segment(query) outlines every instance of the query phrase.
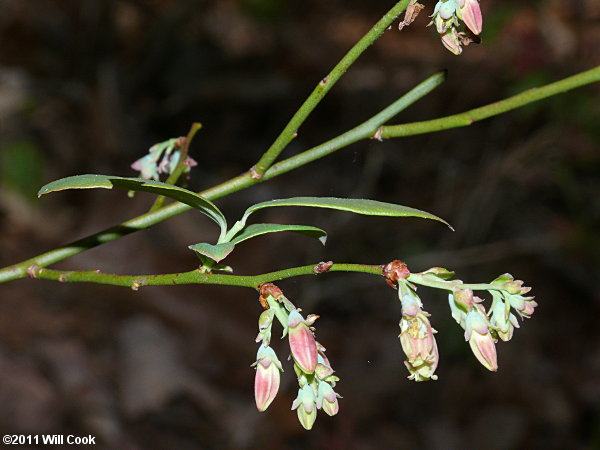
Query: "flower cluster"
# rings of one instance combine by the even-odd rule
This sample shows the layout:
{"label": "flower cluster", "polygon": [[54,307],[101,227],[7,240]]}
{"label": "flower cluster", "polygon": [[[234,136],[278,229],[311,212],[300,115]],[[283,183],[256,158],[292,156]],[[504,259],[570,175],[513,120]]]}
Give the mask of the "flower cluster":
{"label": "flower cluster", "polygon": [[399,284],[398,290],[402,307],[402,318],[400,322],[401,332],[399,336],[402,348],[407,358],[405,364],[410,373],[409,379],[419,381],[436,380],[438,376],[434,375],[439,361],[439,355],[436,341],[434,335],[436,331],[429,322],[429,314],[422,310],[422,302],[407,282]]}
{"label": "flower cluster", "polygon": [[457,55],[462,54],[462,45],[468,45],[472,40],[468,36],[466,31],[459,31],[460,21],[464,23],[469,31],[476,36],[480,34],[482,30],[482,16],[478,0],[441,0],[436,4],[430,25],[435,24],[437,32],[440,34],[443,45],[450,51]]}
{"label": "flower cluster", "polygon": [[[454,273],[443,268],[435,267],[421,273],[411,274],[405,263],[395,260],[381,268],[387,283],[397,290],[401,304],[400,339],[401,346],[406,356],[405,365],[409,372],[408,378],[417,382],[437,379],[436,371],[439,361],[439,354],[435,336],[437,332],[430,323],[430,314],[423,310],[423,304],[417,293],[417,284],[450,291],[449,302],[452,316],[464,330],[464,336],[477,360],[490,371],[498,371],[496,347],[498,340],[508,341],[519,326],[517,317],[530,318],[538,304],[531,297],[525,296],[531,289],[508,274],[502,275],[488,284],[466,284],[459,280],[452,280]],[[264,309],[259,318],[259,332],[255,342],[260,342],[255,364],[255,400],[258,411],[265,411],[273,401],[279,389],[282,364],[271,347],[272,325],[276,317],[283,327],[283,337],[288,337],[290,352],[299,386],[298,393],[292,405],[302,426],[309,431],[313,427],[319,409],[331,416],[339,412],[338,395],[334,389],[339,381],[325,353],[325,348],[316,340],[313,325],[319,316],[312,314],[307,316],[283,295],[282,291],[272,283],[265,283],[260,286],[259,300]],[[492,304],[487,312],[483,305],[483,299],[474,295],[473,289],[488,291],[492,297]]]}
{"label": "flower cluster", "polygon": [[[137,160],[131,166],[131,168],[140,172],[140,177],[146,179],[151,179],[158,181],[161,174],[171,174],[175,169],[179,161],[180,155],[180,149],[183,144],[185,137],[171,139],[154,145],[149,149],[148,154]],[[197,166],[197,162],[188,156],[185,161],[186,171],[189,171],[191,167]]]}
{"label": "flower cluster", "polygon": [[382,272],[388,285],[398,290],[402,308],[402,317],[399,325],[401,331],[399,337],[402,348],[407,358],[405,364],[410,374],[408,378],[417,381],[437,380],[437,376],[434,374],[439,362],[439,354],[434,334],[438,332],[431,326],[428,313],[422,310],[423,305],[416,292],[416,286],[407,281],[411,273],[404,262],[396,260],[384,266]]}
{"label": "flower cluster", "polygon": [[331,416],[337,414],[339,407],[338,401],[339,395],[333,390],[338,380],[325,353],[325,348],[315,340],[313,323],[318,319],[318,315],[308,315],[305,319],[301,312],[283,294],[280,289],[270,283],[261,284],[260,303],[269,308],[262,313],[259,319],[259,332],[256,341],[261,343],[254,366],[256,367],[255,386],[255,400],[258,411],[265,411],[274,399],[279,388],[282,366],[270,344],[272,323],[276,316],[283,327],[283,337],[288,336],[291,355],[299,385],[298,394],[292,405],[292,410],[296,410],[300,424],[309,431],[314,424],[319,409]]}
{"label": "flower cluster", "polygon": [[[400,261],[393,261],[383,267],[382,272],[388,284],[397,289],[402,309],[400,340],[402,348],[407,358],[405,364],[410,374],[408,378],[417,381],[437,380],[435,373],[439,362],[438,347],[434,336],[437,332],[431,325],[429,319],[430,315],[422,309],[423,305],[418,295],[415,283],[450,291],[449,302],[452,316],[465,331],[464,336],[475,356],[482,365],[491,371],[497,371],[498,367],[495,343],[500,339],[506,341],[511,339],[515,328],[519,328],[518,315],[523,319],[531,317],[537,304],[532,297],[525,296],[532,288],[522,286],[523,282],[515,279],[509,274],[501,275],[489,284],[467,285],[460,280],[452,280],[454,273],[443,268],[435,267],[419,274],[411,274],[404,263]],[[471,287],[488,291],[493,299],[490,309],[486,312],[482,298],[475,296]]]}
{"label": "flower cluster", "polygon": [[490,286],[498,286],[489,290],[493,299],[490,309],[486,312],[481,298],[474,296],[471,289],[462,289],[458,288],[449,294],[449,302],[452,316],[465,331],[465,338],[479,362],[490,371],[496,371],[498,367],[496,350],[495,345],[499,338],[504,341],[509,341],[512,337],[515,328],[519,328],[519,324],[515,315],[510,312],[512,308],[520,318],[529,318],[537,305],[533,298],[523,296],[532,289],[524,286],[522,280],[516,280],[509,274],[504,274],[492,282]]}

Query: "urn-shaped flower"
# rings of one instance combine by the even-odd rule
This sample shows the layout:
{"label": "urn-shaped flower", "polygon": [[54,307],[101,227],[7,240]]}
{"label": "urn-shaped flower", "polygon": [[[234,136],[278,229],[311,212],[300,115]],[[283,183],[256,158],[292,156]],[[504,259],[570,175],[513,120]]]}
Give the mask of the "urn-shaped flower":
{"label": "urn-shaped flower", "polygon": [[317,362],[317,358],[318,354],[316,342],[313,334],[309,327],[309,324],[298,311],[295,309],[290,312],[288,319],[289,341],[292,356],[297,365],[308,374],[314,373]]}

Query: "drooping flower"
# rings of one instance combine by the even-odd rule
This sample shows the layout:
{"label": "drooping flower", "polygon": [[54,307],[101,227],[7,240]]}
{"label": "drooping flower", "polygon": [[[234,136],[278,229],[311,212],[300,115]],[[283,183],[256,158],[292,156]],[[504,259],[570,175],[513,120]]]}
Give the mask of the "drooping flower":
{"label": "drooping flower", "polygon": [[257,353],[255,384],[254,390],[255,392],[255,400],[257,408],[261,412],[265,411],[274,399],[278,391],[280,383],[280,371],[282,371],[282,367],[280,362],[272,348],[261,345]]}
{"label": "drooping flower", "polygon": [[429,25],[435,24],[436,29],[441,38],[443,44],[448,50],[457,55],[462,54],[462,45],[467,45],[473,41],[464,30],[459,29],[461,20],[473,35],[479,35],[482,30],[482,15],[478,0],[440,0],[436,5],[432,16],[432,20]]}
{"label": "drooping flower", "polygon": [[495,332],[500,339],[506,342],[512,338],[515,329],[520,327],[515,315],[510,312],[510,302],[504,300],[502,294],[492,290],[492,295],[494,299],[491,310],[490,322],[492,325]]}
{"label": "drooping flower", "polygon": [[404,294],[401,299],[402,307],[402,318],[400,322],[400,326],[401,332],[399,337],[404,352],[407,357],[405,364],[410,373],[409,379],[413,379],[416,381],[436,380],[437,376],[434,373],[437,367],[439,360],[438,348],[434,336],[435,330],[432,328],[428,318],[429,314],[423,311],[421,303],[416,295]]}
{"label": "drooping flower", "polygon": [[289,342],[292,356],[298,367],[308,374],[314,373],[317,363],[317,356],[318,354],[316,342],[313,334],[309,327],[314,321],[312,317],[306,321],[296,308],[290,312],[288,318]]}
{"label": "drooping flower", "polygon": [[479,35],[482,30],[482,16],[481,11],[478,0],[459,0],[460,12],[460,17],[465,24],[475,35]]}
{"label": "drooping flower", "polygon": [[435,23],[437,32],[442,35],[451,29],[459,25],[458,18],[458,14],[459,8],[455,1],[456,0],[440,0],[436,5],[434,10],[432,23]]}
{"label": "drooping flower", "polygon": [[455,28],[451,28],[443,34],[441,36],[441,40],[445,48],[451,52],[456,55],[460,55],[462,52],[461,40]]}
{"label": "drooping flower", "polygon": [[324,412],[330,416],[336,415],[339,411],[339,405],[338,400],[339,396],[327,382],[320,382],[318,388],[316,405],[318,409],[322,409]]}
{"label": "drooping flower", "polygon": [[310,430],[314,424],[317,414],[317,406],[316,404],[317,400],[312,388],[308,383],[299,389],[297,398],[293,402],[291,410],[297,410],[298,418],[301,424],[306,430]]}
{"label": "drooping flower", "polygon": [[521,295],[516,294],[514,295],[507,295],[511,306],[514,308],[521,318],[530,318],[538,304],[534,301],[534,297],[525,297]]}
{"label": "drooping flower", "polygon": [[480,305],[476,305],[466,316],[465,340],[468,341],[473,353],[482,365],[491,371],[497,371],[498,368],[496,351],[494,339],[490,331],[491,325]]}

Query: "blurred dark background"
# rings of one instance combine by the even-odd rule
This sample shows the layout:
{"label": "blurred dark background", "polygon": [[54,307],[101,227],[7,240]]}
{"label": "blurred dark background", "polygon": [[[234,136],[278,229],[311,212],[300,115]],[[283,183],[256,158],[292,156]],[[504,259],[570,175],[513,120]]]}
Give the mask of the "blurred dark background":
{"label": "blurred dark background", "polygon": [[[426,310],[431,312],[441,354],[438,382],[409,383],[397,337],[400,308],[394,291],[373,277],[341,273],[280,282],[287,295],[307,312],[320,314],[316,332],[340,377],[341,411],[335,419],[320,414],[312,432],[304,432],[289,406],[297,394],[292,366],[286,363],[280,393],[266,414],[255,411],[253,393],[256,321],[261,309],[252,290],[198,286],[144,288],[137,292],[117,287],[21,280],[0,286],[0,432],[92,434],[107,448],[278,448],[575,449],[600,448],[600,287],[600,201],[600,89],[595,84],[462,129],[383,142],[363,141],[309,166],[218,201],[232,221],[251,203],[279,197],[311,195],[364,197],[410,205],[443,216],[457,228],[455,233],[432,221],[362,217],[339,212],[283,208],[264,211],[255,220],[316,224],[331,234],[326,247],[290,234],[244,242],[228,260],[238,274],[253,274],[326,260],[378,264],[402,258],[414,272],[436,265],[454,269],[461,280],[484,283],[507,271],[532,286],[540,307],[509,343],[498,343],[500,371],[492,375],[476,362],[451,316],[443,292],[420,289]],[[156,142],[185,134],[193,120],[204,124],[190,151],[198,163],[187,186],[198,191],[246,171],[269,145],[314,86],[394,1],[178,0],[0,0],[0,264],[8,265],[145,212],[153,199],[141,194],[131,201],[120,191],[65,192],[36,200],[36,189],[50,180],[83,172],[135,176],[129,165]],[[464,111],[600,64],[600,3],[596,0],[483,0],[484,23],[483,44],[468,47],[460,58],[446,51],[427,22],[435,2],[405,31],[389,30],[353,67],[311,116],[283,156],[295,154],[363,122],[430,74],[448,68],[449,81],[393,121],[423,120]],[[188,212],[152,228],[74,257],[55,267],[131,274],[188,271],[198,264],[186,245],[216,238],[215,226],[198,213]],[[287,354],[285,341],[273,340],[282,361]]]}

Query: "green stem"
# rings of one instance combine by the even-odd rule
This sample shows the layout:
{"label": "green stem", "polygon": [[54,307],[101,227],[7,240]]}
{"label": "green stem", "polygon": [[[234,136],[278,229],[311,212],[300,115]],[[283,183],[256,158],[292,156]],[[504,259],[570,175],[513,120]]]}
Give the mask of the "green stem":
{"label": "green stem", "polygon": [[[280,281],[284,279],[308,275],[318,275],[317,265],[310,265],[295,267],[253,276],[248,276],[221,274],[208,274],[195,270],[187,272],[155,275],[125,275],[109,274],[98,271],[66,271],[49,269],[32,264],[27,270],[27,275],[32,278],[63,282],[92,283],[128,287],[135,290],[145,286],[165,286],[195,284],[245,287],[257,289],[263,283]],[[483,290],[505,290],[501,285],[480,283],[476,284],[457,283],[456,281],[447,281],[434,278],[427,274],[417,273],[411,273],[408,278],[411,283],[438,289],[453,291],[458,287],[462,289]],[[336,272],[364,273],[383,277],[382,270],[383,266],[345,263],[335,263],[326,272]]]}
{"label": "green stem", "polygon": [[259,180],[296,135],[299,128],[314,109],[348,69],[367,48],[373,44],[392,23],[407,7],[411,0],[402,0],[389,10],[352,48],[339,62],[326,77],[321,80],[307,99],[297,111],[281,133],[266,152],[262,156],[253,168],[253,176]]}
{"label": "green stem", "polygon": [[504,291],[506,289],[500,285],[496,284],[479,283],[475,284],[458,283],[451,280],[447,281],[432,277],[431,275],[418,273],[411,273],[407,279],[412,283],[438,289],[453,291],[457,288],[464,289],[470,289],[475,291],[492,290]]}
{"label": "green stem", "polygon": [[[310,265],[286,269],[254,276],[248,276],[202,273],[197,270],[181,273],[154,275],[121,275],[101,273],[100,271],[66,271],[47,269],[32,264],[27,270],[28,277],[63,282],[85,282],[127,287],[136,290],[144,286],[154,286],[194,284],[200,284],[230,286],[247,287],[257,289],[261,283],[272,282],[303,275],[316,275],[315,265]],[[332,264],[328,272],[349,272],[364,273],[382,276],[382,266],[373,265],[347,264]]]}
{"label": "green stem", "polygon": [[[187,135],[184,139],[180,149],[179,159],[175,168],[165,182],[168,184],[175,185],[187,167],[187,159],[191,143],[196,133],[202,128],[202,124],[198,123],[193,123]],[[148,212],[153,212],[159,209],[163,206],[165,200],[165,196],[158,196]]]}
{"label": "green stem", "polygon": [[539,100],[583,86],[591,83],[600,81],[600,66],[595,68],[547,85],[539,88],[533,88],[512,97],[462,113],[431,120],[382,127],[381,138],[394,138],[427,133],[471,125],[478,121],[501,114]]}
{"label": "green stem", "polygon": [[273,165],[265,174],[264,180],[270,179],[321,158],[361,140],[369,138],[374,139],[381,139],[380,134],[384,128],[383,124],[439,86],[446,78],[446,72],[440,72],[428,78],[372,118],[345,133],[326,142]]}
{"label": "green stem", "polygon": [[[600,81],[600,65],[598,67],[534,90],[530,90],[511,98],[463,113],[439,119],[394,126],[382,127],[381,137],[385,138],[438,131],[445,129],[469,125],[474,121],[493,116],[544,98],[588,84]],[[147,213],[110,228],[84,238],[62,247],[57,248],[16,264],[0,269],[0,283],[26,277],[26,269],[33,264],[46,266],[68,258],[86,250],[117,239],[135,231],[144,229],[190,209],[187,205],[176,202],[153,212]],[[354,138],[346,136],[342,142],[326,143],[275,164],[265,174],[263,180],[268,180],[307,164],[352,143]],[[249,187],[260,182],[247,172],[199,193],[209,200],[214,200]],[[412,95],[413,90],[406,95]]]}

